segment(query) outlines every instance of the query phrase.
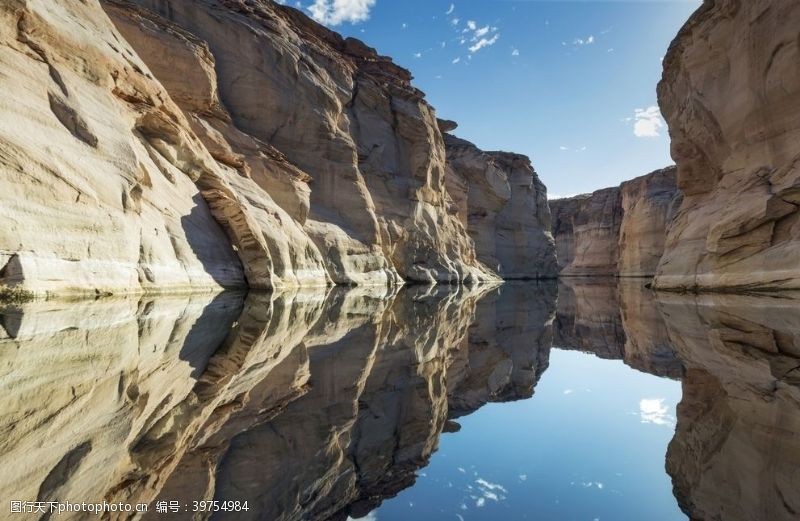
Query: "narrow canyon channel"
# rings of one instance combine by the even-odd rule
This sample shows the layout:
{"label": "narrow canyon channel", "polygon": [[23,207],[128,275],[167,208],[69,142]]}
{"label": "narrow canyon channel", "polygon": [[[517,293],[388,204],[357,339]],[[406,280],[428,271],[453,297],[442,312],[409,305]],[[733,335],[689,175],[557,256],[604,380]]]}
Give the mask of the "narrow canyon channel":
{"label": "narrow canyon channel", "polygon": [[[413,519],[663,520],[702,519],[789,521],[800,514],[800,320],[795,296],[653,293],[639,279],[565,278],[558,282],[508,283],[496,286],[409,286],[389,292],[372,288],[337,288],[289,292],[38,301],[0,307],[0,495],[5,513],[11,501],[145,504],[148,512],[103,514],[108,519],[408,520]],[[85,519],[88,513],[21,513],[13,519]]]}

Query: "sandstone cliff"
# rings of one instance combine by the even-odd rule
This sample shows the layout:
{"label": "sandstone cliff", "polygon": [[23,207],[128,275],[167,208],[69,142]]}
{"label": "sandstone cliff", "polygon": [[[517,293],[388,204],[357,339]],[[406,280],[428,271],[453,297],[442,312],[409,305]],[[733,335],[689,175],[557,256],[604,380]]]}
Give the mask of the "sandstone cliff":
{"label": "sandstone cliff", "polygon": [[504,152],[486,152],[478,149],[474,144],[445,133],[447,160],[447,186],[454,200],[458,215],[474,242],[478,260],[505,279],[534,279],[555,277],[557,273],[554,243],[550,232],[551,220],[546,191],[526,156]]}
{"label": "sandstone cliff", "polygon": [[590,195],[583,195],[565,199],[549,201],[553,217],[553,233],[559,253],[563,252],[563,259],[559,258],[559,265],[561,269],[561,275],[612,275],[617,274],[619,238],[619,233],[622,216],[620,190],[615,187],[596,191]]}
{"label": "sandstone cliff", "polygon": [[558,256],[558,264],[563,276],[596,276],[648,277],[654,275],[665,248],[666,229],[673,219],[682,196],[676,187],[675,167],[670,167],[624,182],[618,187],[604,189],[588,194],[549,201],[553,217],[552,229]]}
{"label": "sandstone cliff", "polygon": [[800,145],[800,46],[797,28],[800,24],[800,4],[792,1],[752,0],[718,0],[705,2],[681,29],[664,59],[664,73],[658,88],[659,105],[670,129],[672,155],[678,167],[678,187],[686,196],[667,237],[666,253],[660,263],[654,285],[660,288],[739,288],[781,289],[800,287]]}
{"label": "sandstone cliff", "polygon": [[0,82],[4,91],[18,94],[0,101],[0,167],[3,172],[0,194],[0,283],[41,294],[168,291],[240,287],[273,288],[340,284],[400,284],[403,280],[464,282],[499,279],[476,258],[473,241],[456,215],[446,187],[445,146],[433,110],[411,83],[411,74],[355,39],[345,39],[315,23],[299,11],[270,2],[123,0],[30,3],[16,0],[0,5]]}

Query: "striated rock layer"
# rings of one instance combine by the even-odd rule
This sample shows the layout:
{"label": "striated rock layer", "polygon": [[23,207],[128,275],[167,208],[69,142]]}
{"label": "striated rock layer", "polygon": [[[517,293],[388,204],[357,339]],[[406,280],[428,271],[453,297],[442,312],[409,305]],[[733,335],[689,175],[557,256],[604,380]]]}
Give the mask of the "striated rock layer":
{"label": "striated rock layer", "polygon": [[14,0],[0,4],[0,87],[11,95],[0,100],[0,210],[0,283],[40,294],[171,291],[239,287],[274,288],[344,284],[393,284],[408,280],[427,282],[497,280],[476,258],[474,245],[461,221],[449,211],[453,203],[445,187],[445,147],[434,112],[411,82],[410,74],[356,40],[343,38],[311,21],[298,11],[269,2],[212,1],[143,1],[29,2]]}
{"label": "striated rock layer", "polygon": [[551,221],[546,189],[526,156],[504,152],[484,152],[473,144],[449,134],[445,134],[448,167],[447,184],[459,216],[475,243],[477,259],[505,279],[525,279],[554,278],[557,272],[554,242],[550,233]]}
{"label": "striated rock layer", "polygon": [[[445,186],[445,147],[433,109],[425,102],[423,93],[412,86],[410,73],[355,39],[345,39],[308,19],[299,11],[270,2],[139,0],[130,2],[103,1],[115,23],[188,116],[194,129],[219,163],[232,167],[239,176],[251,177],[303,229],[324,258],[329,277],[336,283],[394,283],[402,279],[428,282],[481,280],[497,278],[477,262],[473,245],[462,223],[448,211],[452,203]],[[202,88],[188,90],[184,70],[203,71],[196,79]]]}
{"label": "striated rock layer", "polygon": [[594,276],[649,277],[654,275],[665,248],[666,230],[673,218],[682,197],[676,186],[676,167],[670,167],[624,182],[618,187],[604,189],[588,194],[549,201],[553,217],[552,229],[557,251],[559,268],[563,276]]}
{"label": "striated rock layer", "polygon": [[702,288],[775,289],[800,288],[800,144],[800,45],[797,28],[800,24],[800,3],[792,1],[768,0],[718,0],[705,2],[682,28],[665,57],[663,76],[658,88],[659,105],[670,129],[672,155],[678,167],[678,185],[685,197],[667,238],[666,253],[661,261],[655,281],[657,288]]}
{"label": "striated rock layer", "polygon": [[549,201],[553,219],[553,234],[556,242],[561,275],[612,275],[617,274],[619,233],[622,216],[620,189],[615,187],[599,190],[589,195],[582,195],[571,198]]}

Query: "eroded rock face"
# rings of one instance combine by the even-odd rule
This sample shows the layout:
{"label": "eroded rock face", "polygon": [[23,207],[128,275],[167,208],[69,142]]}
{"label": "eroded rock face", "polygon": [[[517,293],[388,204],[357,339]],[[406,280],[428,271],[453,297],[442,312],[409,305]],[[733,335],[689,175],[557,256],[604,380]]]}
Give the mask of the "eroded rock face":
{"label": "eroded rock face", "polygon": [[[178,289],[245,285],[242,267],[220,222],[220,214],[246,211],[189,128],[182,115],[131,48],[122,39],[95,2],[53,2],[33,3],[14,0],[0,4],[0,86],[8,95],[0,99],[0,220],[0,283],[19,285],[34,292],[87,292],[113,290]],[[212,192],[219,204],[212,207],[206,201]]]}
{"label": "eroded rock face", "polygon": [[549,201],[553,217],[553,231],[561,274],[567,276],[591,276],[650,277],[654,275],[665,248],[666,229],[673,219],[682,197],[676,186],[676,167],[668,167],[623,183],[617,188],[610,188],[583,195]]}
{"label": "eroded rock face", "polygon": [[447,184],[459,216],[474,241],[478,260],[505,279],[526,279],[551,278],[557,275],[554,242],[550,233],[551,221],[545,186],[541,182],[526,156],[503,152],[484,152],[471,143],[445,133],[448,173]]}
{"label": "eroded rock face", "polygon": [[796,2],[719,0],[705,2],[679,32],[664,60],[664,73],[658,89],[660,108],[670,128],[672,155],[678,166],[678,187],[686,195],[670,231],[655,283],[659,288],[800,288],[800,210],[800,46],[796,29],[800,23],[800,6]]}
{"label": "eroded rock face", "polygon": [[553,219],[553,233],[558,253],[564,256],[558,260],[562,276],[604,275],[616,275],[619,256],[619,232],[622,219],[622,213],[620,189],[615,187],[596,191],[591,194],[549,201]]}
{"label": "eroded rock face", "polygon": [[281,288],[328,285],[334,282],[388,285],[405,280],[448,281],[497,280],[475,257],[474,247],[461,222],[447,210],[453,204],[445,188],[445,149],[433,110],[410,83],[409,73],[355,40],[346,40],[314,23],[297,11],[271,3],[146,1],[30,2],[15,0],[0,5],[0,62],[2,91],[18,93],[0,100],[0,167],[3,173],[0,194],[0,283],[39,293],[149,292],[230,287]]}
{"label": "eroded rock face", "polygon": [[[324,258],[329,277],[336,283],[392,284],[402,279],[429,282],[497,279],[476,261],[474,248],[462,223],[448,211],[453,204],[445,188],[445,148],[433,109],[425,102],[423,94],[412,86],[410,73],[355,39],[345,39],[310,20],[299,11],[270,2],[138,0],[131,2],[105,1],[116,24],[189,116],[194,128],[219,163],[230,165],[242,176],[254,179],[301,228]],[[184,69],[205,71],[196,78],[204,84],[197,92],[187,92]],[[163,47],[169,48],[170,57],[186,64],[178,67],[164,61]]]}
{"label": "eroded rock face", "polygon": [[664,253],[667,228],[672,221],[682,198],[676,186],[676,167],[668,167],[620,184],[622,215],[619,236],[619,254],[617,272],[619,276],[630,277],[652,277],[656,272],[660,259]]}

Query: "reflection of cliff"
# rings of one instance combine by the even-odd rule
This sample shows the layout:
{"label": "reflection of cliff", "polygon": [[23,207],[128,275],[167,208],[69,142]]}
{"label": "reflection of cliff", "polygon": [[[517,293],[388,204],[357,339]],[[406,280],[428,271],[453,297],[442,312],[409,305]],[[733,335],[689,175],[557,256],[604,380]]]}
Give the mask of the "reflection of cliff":
{"label": "reflection of cliff", "polygon": [[686,368],[683,384],[683,399],[678,408],[677,431],[667,454],[667,470],[673,478],[675,493],[683,509],[695,519],[734,521],[760,519],[773,521],[796,520],[800,514],[800,349],[800,317],[797,300],[723,295],[692,298],[666,295],[658,297],[670,337]]}
{"label": "reflection of cliff", "polygon": [[182,504],[203,499],[248,500],[251,509],[236,518],[279,519],[339,518],[363,513],[414,482],[417,469],[426,464],[448,419],[475,410],[486,402],[528,397],[547,363],[555,298],[553,286],[513,285],[492,289],[410,287],[392,295],[376,289],[340,289],[280,294],[172,299],[105,301],[66,306],[42,302],[3,312],[0,345],[2,376],[2,442],[0,496],[30,500],[146,502],[153,508],[156,500],[177,500]]}
{"label": "reflection of cliff", "polygon": [[654,293],[637,284],[571,279],[560,283],[554,346],[594,353],[601,358],[622,359],[629,366],[655,375],[682,378],[683,398],[677,409],[677,430],[669,448],[666,463],[681,507],[694,520],[796,520],[800,512],[800,387],[800,301],[789,298],[719,295],[701,297]]}

